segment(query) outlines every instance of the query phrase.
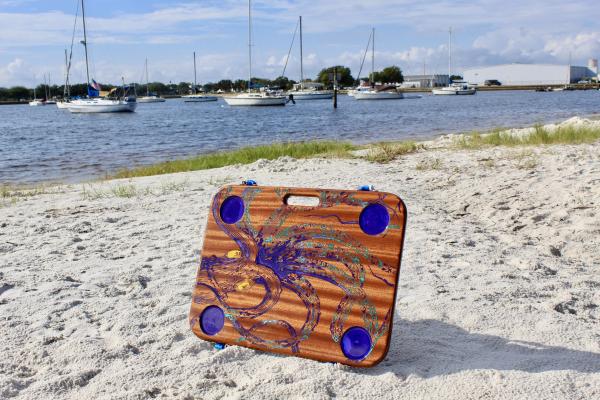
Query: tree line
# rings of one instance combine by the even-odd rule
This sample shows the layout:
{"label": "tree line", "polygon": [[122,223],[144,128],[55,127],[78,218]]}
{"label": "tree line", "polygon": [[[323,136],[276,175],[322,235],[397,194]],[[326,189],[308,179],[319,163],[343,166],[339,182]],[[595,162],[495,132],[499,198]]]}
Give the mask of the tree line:
{"label": "tree line", "polygon": [[[338,65],[322,69],[317,75],[314,81],[323,84],[325,88],[332,88],[333,84],[332,79],[334,69],[339,75],[338,87],[352,87],[357,85],[360,80],[378,82],[383,84],[394,83],[402,83],[404,79],[401,69],[396,66],[390,66],[360,79],[352,75],[350,68]],[[217,82],[212,82],[197,86],[196,91],[213,92],[221,91],[226,92],[248,90],[248,81],[240,79],[234,80],[223,79]],[[159,82],[151,82],[148,86],[149,91],[161,95],[182,95],[189,94],[193,89],[193,84],[189,82],[172,83],[166,84]],[[27,100],[33,98],[34,90],[23,86],[17,86],[8,88],[0,87],[0,101],[14,101]],[[252,88],[269,87],[290,90],[297,82],[282,75],[272,80],[256,77],[252,77]],[[51,97],[62,97],[64,90],[64,85],[38,85],[35,90],[38,98],[45,98],[45,93],[49,92]],[[87,96],[87,85],[83,83],[70,85],[71,96]],[[146,93],[146,84],[135,84],[138,95]],[[118,85],[100,83],[103,90],[110,90]],[[312,82],[309,78],[306,82]]]}

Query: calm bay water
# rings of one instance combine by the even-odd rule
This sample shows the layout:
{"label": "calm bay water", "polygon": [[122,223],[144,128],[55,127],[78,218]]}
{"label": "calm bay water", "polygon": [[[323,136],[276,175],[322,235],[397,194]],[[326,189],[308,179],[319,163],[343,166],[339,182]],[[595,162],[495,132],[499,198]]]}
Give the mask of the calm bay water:
{"label": "calm bay water", "polygon": [[295,141],[319,139],[346,140],[359,143],[387,140],[420,139],[430,138],[439,134],[525,125],[558,121],[577,115],[600,114],[600,91],[584,91],[545,93],[500,91],[496,92],[481,92],[474,96],[432,96],[425,93],[422,98],[393,101],[357,101],[346,96],[340,96],[337,110],[333,110],[331,101],[306,101],[284,107],[248,108],[230,108],[222,100],[210,103],[185,103],[179,98],[156,104],[139,104],[136,114],[71,114],[54,106],[32,107],[22,105],[0,106],[0,183],[34,183],[44,181],[76,182],[96,177],[119,169],[203,153],[282,141]]}

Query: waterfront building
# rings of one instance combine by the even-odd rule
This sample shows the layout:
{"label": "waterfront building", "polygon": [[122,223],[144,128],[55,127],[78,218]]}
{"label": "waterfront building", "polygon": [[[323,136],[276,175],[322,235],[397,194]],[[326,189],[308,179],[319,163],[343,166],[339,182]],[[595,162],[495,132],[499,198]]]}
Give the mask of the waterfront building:
{"label": "waterfront building", "polygon": [[482,85],[487,81],[496,80],[505,85],[517,86],[522,85],[557,85],[575,83],[584,80],[596,80],[598,77],[598,62],[594,59],[590,59],[587,66],[562,65],[544,64],[522,64],[516,63],[473,68],[464,71],[464,80],[472,84],[478,84]]}
{"label": "waterfront building", "polygon": [[442,87],[446,86],[450,83],[449,80],[449,76],[446,74],[424,74],[420,75],[404,75],[404,81],[399,87],[406,88],[421,88]]}

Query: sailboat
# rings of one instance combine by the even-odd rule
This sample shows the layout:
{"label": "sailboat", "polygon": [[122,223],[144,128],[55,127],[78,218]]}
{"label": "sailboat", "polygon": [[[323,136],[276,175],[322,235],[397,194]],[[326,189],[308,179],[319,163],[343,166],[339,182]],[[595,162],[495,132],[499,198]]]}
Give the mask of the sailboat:
{"label": "sailboat", "polygon": [[380,89],[376,89],[374,80],[375,66],[375,27],[372,30],[372,42],[371,73],[370,78],[371,84],[371,88],[366,90],[357,90],[353,92],[353,97],[357,100],[388,100],[403,99],[403,93],[396,90],[396,87],[385,86]]}
{"label": "sailboat", "polygon": [[123,83],[123,90],[122,97],[116,98],[106,98],[98,97],[100,93],[100,86],[94,81],[93,85],[90,84],[87,35],[86,28],[85,17],[84,0],[81,0],[82,19],[83,23],[84,40],[81,42],[84,46],[85,52],[88,98],[72,100],[68,105],[68,110],[73,113],[104,113],[127,112],[134,112],[137,106],[137,104],[135,96],[127,96],[127,88]]}
{"label": "sailboat", "polygon": [[69,64],[68,60],[67,49],[65,49],[65,83],[63,89],[63,99],[57,102],[56,103],[57,108],[62,109],[67,109],[70,101],[70,96],[69,73]]}
{"label": "sailboat", "polygon": [[300,86],[299,90],[288,92],[288,94],[292,94],[294,100],[310,100],[331,99],[333,96],[333,92],[328,90],[319,90],[315,88],[310,89],[305,87],[304,83],[303,62],[303,40],[302,19],[302,15],[299,18],[300,46]]}
{"label": "sailboat", "polygon": [[148,62],[147,57],[145,61],[146,84],[146,95],[137,98],[137,102],[142,103],[152,103],[165,102],[166,100],[157,95],[153,93],[150,93],[149,88]]}
{"label": "sailboat", "polygon": [[36,90],[35,86],[34,88],[34,99],[31,101],[29,103],[30,106],[42,106],[46,105],[45,101],[41,99],[37,99]]}
{"label": "sailboat", "polygon": [[[468,83],[463,81],[455,81],[448,86],[437,89],[433,89],[432,92],[433,95],[474,95],[476,92],[476,88],[468,85]],[[450,79],[452,66],[451,57],[452,31],[452,27],[449,30],[448,59],[448,76]]]}
{"label": "sailboat", "polygon": [[50,74],[48,74],[48,79],[46,85],[47,91],[46,98],[46,102],[44,102],[48,105],[52,105],[56,104],[56,102],[52,97],[51,93],[50,78]]}
{"label": "sailboat", "polygon": [[251,0],[248,0],[248,33],[249,31],[248,40],[248,49],[249,71],[248,90],[246,93],[242,93],[232,97],[224,97],[224,99],[228,105],[233,106],[285,106],[288,97],[279,94],[266,91],[267,92],[251,92],[252,84],[252,30],[251,7]]}
{"label": "sailboat", "polygon": [[197,93],[197,84],[196,61],[196,54],[194,51],[193,55],[194,63],[194,84],[192,90],[192,94],[183,96],[185,102],[206,102],[217,101],[219,97],[200,94]]}

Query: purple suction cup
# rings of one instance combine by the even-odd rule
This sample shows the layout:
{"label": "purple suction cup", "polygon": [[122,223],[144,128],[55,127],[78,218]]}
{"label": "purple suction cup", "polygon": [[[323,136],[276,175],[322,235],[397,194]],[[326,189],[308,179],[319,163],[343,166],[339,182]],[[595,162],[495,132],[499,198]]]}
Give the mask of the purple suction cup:
{"label": "purple suction cup", "polygon": [[221,218],[225,223],[229,224],[233,224],[239,221],[242,217],[244,213],[244,203],[241,197],[235,196],[230,196],[224,200],[221,206],[220,210],[220,214]]}
{"label": "purple suction cup", "polygon": [[359,224],[364,233],[371,235],[377,235],[385,231],[388,226],[390,219],[387,209],[383,205],[376,203],[372,203],[363,209],[359,218]]}
{"label": "purple suction cup", "polygon": [[219,307],[215,306],[208,306],[202,313],[200,317],[200,326],[202,331],[207,335],[212,336],[216,334],[221,331],[224,325],[224,319],[225,319],[223,311]]}
{"label": "purple suction cup", "polygon": [[343,353],[348,359],[356,361],[364,359],[367,356],[371,349],[371,338],[368,332],[363,327],[351,327],[343,334],[341,341],[341,348]]}

